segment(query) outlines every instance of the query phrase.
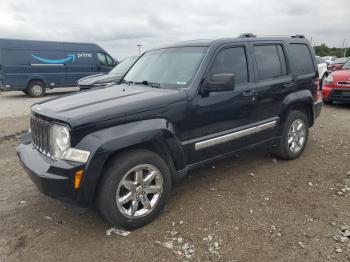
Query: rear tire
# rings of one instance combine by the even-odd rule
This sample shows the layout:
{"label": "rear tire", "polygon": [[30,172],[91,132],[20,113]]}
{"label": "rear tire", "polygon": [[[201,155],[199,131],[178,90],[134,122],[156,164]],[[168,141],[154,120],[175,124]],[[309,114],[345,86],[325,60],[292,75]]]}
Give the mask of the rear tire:
{"label": "rear tire", "polygon": [[289,112],[289,114],[283,126],[282,135],[275,149],[274,154],[278,156],[283,159],[290,160],[298,158],[301,155],[307,144],[309,131],[308,120],[306,116],[303,112],[294,110]]}
{"label": "rear tire", "polygon": [[44,82],[38,81],[31,81],[28,85],[27,91],[29,96],[32,97],[41,97],[45,95],[45,87],[43,83]]}
{"label": "rear tire", "polygon": [[103,217],[113,225],[120,226],[129,229],[134,229],[145,225],[149,223],[157,217],[164,207],[171,191],[171,175],[170,170],[166,162],[158,155],[150,151],[141,149],[134,149],[117,156],[110,160],[106,167],[100,184],[98,190],[96,202],[98,208]]}

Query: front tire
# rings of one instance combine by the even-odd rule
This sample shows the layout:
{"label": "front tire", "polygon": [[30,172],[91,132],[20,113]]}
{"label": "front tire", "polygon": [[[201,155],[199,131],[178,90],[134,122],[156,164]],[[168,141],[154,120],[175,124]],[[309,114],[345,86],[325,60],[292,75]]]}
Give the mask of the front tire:
{"label": "front tire", "polygon": [[135,149],[124,153],[113,158],[108,164],[103,175],[101,183],[99,187],[96,204],[103,217],[113,225],[120,226],[129,229],[134,229],[145,225],[149,223],[157,217],[164,207],[171,191],[171,175],[170,170],[164,159],[151,151],[139,149]]}
{"label": "front tire", "polygon": [[282,135],[275,151],[275,154],[283,159],[290,160],[298,158],[301,155],[307,144],[309,131],[308,120],[306,116],[303,112],[292,110],[289,114],[283,126]]}
{"label": "front tire", "polygon": [[41,97],[45,95],[45,85],[40,81],[31,81],[28,85],[27,91],[29,96],[32,97]]}

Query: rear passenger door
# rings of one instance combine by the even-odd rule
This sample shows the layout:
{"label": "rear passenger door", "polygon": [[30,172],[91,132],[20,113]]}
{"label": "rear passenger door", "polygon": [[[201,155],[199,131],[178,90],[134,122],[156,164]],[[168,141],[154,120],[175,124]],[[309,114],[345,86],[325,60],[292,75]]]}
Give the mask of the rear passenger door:
{"label": "rear passenger door", "polygon": [[[296,88],[295,82],[291,73],[290,66],[286,50],[288,49],[283,42],[265,42],[254,42],[250,44],[255,62],[256,86],[257,97],[256,95],[256,111],[254,117],[256,122],[265,123],[271,127],[275,127],[277,124],[279,119],[278,117],[281,105],[284,97]],[[275,128],[268,128],[250,137],[250,143],[257,143],[263,141],[272,137],[275,132]]]}

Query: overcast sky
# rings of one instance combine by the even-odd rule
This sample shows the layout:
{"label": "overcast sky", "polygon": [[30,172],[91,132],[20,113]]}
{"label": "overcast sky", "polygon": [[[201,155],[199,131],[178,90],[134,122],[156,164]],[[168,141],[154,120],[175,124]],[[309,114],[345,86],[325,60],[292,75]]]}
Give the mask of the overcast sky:
{"label": "overcast sky", "polygon": [[308,38],[312,37],[316,44],[325,43],[331,46],[342,47],[344,37],[350,44],[350,0],[320,0],[316,1],[298,0],[242,0],[238,1],[226,0],[215,1],[203,0],[142,0],[86,0],[82,1],[66,0],[1,0],[0,9],[0,38],[13,38],[89,42],[96,42],[115,57],[120,59],[138,53],[137,44],[143,44],[142,51],[176,41],[203,38],[215,38],[236,36],[243,32],[252,32],[259,35],[272,34],[293,34],[298,33],[305,34]]}

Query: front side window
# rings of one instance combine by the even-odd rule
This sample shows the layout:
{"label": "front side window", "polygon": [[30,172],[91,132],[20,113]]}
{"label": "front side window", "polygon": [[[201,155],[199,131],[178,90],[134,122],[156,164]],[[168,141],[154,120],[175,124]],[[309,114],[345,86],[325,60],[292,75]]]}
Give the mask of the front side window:
{"label": "front side window", "polygon": [[285,58],[282,47],[279,45],[272,44],[274,45],[260,45],[254,46],[254,52],[256,60],[257,67],[258,73],[258,80],[264,80],[271,79],[281,77],[287,75],[287,70]]}
{"label": "front side window", "polygon": [[107,62],[106,58],[105,53],[98,52],[97,55],[98,60],[100,64],[100,65],[105,66],[109,65],[107,63]]}
{"label": "front side window", "polygon": [[235,84],[238,85],[243,84],[248,82],[247,57],[246,59],[245,47],[234,47],[232,48],[228,48],[221,51],[216,57],[212,65],[211,74],[233,73],[235,77]]}
{"label": "front side window", "polygon": [[175,48],[169,48],[154,50],[146,53],[141,57],[138,60],[132,67],[125,76],[123,80],[129,82],[138,84],[153,83],[162,88],[181,88],[188,87],[191,83],[207,50],[207,47],[179,47]]}
{"label": "front side window", "polygon": [[307,45],[305,44],[290,44],[290,48],[292,59],[293,59],[296,72],[299,75],[307,74],[315,72],[314,66],[313,63],[313,59],[311,55],[310,51]]}
{"label": "front side window", "polygon": [[107,54],[105,54],[106,58],[107,66],[112,67],[114,64],[114,62],[112,58]]}

